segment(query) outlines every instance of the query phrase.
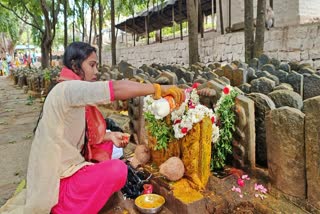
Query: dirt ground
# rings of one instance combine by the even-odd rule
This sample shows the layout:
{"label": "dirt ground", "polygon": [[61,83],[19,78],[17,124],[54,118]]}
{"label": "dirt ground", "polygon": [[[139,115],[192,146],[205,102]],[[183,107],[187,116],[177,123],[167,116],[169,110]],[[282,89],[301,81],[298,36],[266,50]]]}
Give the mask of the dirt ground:
{"label": "dirt ground", "polygon": [[22,89],[16,86],[14,86],[13,81],[8,78],[1,76],[0,79],[0,206],[4,204],[9,197],[13,194],[17,186],[26,175],[28,159],[32,138],[32,132],[38,117],[42,105],[39,100],[34,100],[28,99],[28,95],[24,93]]}

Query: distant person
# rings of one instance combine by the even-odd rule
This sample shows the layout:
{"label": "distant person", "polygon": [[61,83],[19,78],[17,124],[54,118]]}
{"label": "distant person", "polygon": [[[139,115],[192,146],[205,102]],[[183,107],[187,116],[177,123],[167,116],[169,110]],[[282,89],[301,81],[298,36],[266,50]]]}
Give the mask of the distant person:
{"label": "distant person", "polygon": [[2,58],[0,58],[0,76],[1,76],[5,75],[3,74],[2,65],[2,61],[3,63]]}
{"label": "distant person", "polygon": [[6,58],[3,58],[2,63],[2,68],[3,74],[4,76],[8,76],[9,74],[9,66]]}

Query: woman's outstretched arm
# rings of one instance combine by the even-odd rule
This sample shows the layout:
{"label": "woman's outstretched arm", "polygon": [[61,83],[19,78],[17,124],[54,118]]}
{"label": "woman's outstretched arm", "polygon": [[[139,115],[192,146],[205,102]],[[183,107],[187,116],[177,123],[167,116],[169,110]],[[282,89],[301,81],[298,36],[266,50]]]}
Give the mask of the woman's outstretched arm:
{"label": "woman's outstretched arm", "polygon": [[144,96],[152,94],[156,93],[155,92],[154,86],[151,84],[144,84],[128,80],[119,80],[117,81],[113,81],[113,86],[114,100],[125,100],[131,98],[140,96]]}

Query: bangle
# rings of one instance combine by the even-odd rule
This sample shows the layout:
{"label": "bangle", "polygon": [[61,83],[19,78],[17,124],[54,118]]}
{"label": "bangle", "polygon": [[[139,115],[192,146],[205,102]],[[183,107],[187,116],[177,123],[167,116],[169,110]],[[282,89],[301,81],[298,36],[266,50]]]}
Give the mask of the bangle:
{"label": "bangle", "polygon": [[155,83],[153,84],[155,92],[154,93],[154,98],[156,99],[160,99],[161,97],[161,86],[159,84]]}

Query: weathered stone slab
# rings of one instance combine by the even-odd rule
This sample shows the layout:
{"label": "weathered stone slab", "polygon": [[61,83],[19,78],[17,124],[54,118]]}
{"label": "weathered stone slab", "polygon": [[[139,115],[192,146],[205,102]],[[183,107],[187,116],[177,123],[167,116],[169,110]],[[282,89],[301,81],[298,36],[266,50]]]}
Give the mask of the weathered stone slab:
{"label": "weathered stone slab", "polygon": [[226,64],[226,65],[222,67],[222,68],[224,72],[224,76],[229,79],[232,85],[233,85],[233,72],[235,68],[235,67],[229,64]]}
{"label": "weathered stone slab", "polygon": [[268,170],[272,186],[291,196],[303,199],[306,198],[305,153],[304,144],[304,114],[299,110],[288,107],[280,107],[282,108],[271,110],[266,117],[266,135],[268,159]]}
{"label": "weathered stone slab", "polygon": [[276,70],[273,75],[277,76],[280,82],[283,83],[287,82],[287,79],[288,73],[282,70]]}
{"label": "weathered stone slab", "polygon": [[298,72],[292,71],[287,77],[287,83],[291,85],[296,93],[301,94],[299,95],[303,96],[303,79],[304,79],[303,75],[296,73]]}
{"label": "weathered stone slab", "polygon": [[272,58],[270,61],[271,64],[273,64],[276,70],[279,69],[280,63],[281,63],[278,59]]}
{"label": "weathered stone slab", "polygon": [[177,84],[178,80],[177,75],[175,73],[166,71],[163,71],[157,79],[162,78],[160,77],[164,77],[168,79],[169,80],[169,84],[173,84],[173,85]]}
{"label": "weathered stone slab", "polygon": [[262,66],[261,69],[263,71],[267,71],[269,73],[274,75],[275,71],[276,71],[275,66],[272,64],[266,64]]}
{"label": "weathered stone slab", "polygon": [[145,128],[145,122],[143,108],[143,101],[144,97],[138,97],[131,99],[129,102],[128,109],[128,113],[130,120],[129,124],[130,132],[131,133],[135,136],[135,143],[140,144],[146,144],[147,142],[147,136]]}
{"label": "weathered stone slab", "polygon": [[249,83],[253,80],[258,78],[256,74],[256,72],[253,68],[249,67],[247,70],[247,82]]}
{"label": "weathered stone slab", "polygon": [[271,110],[275,109],[275,105],[271,99],[266,95],[259,93],[252,93],[247,96],[254,101],[255,109],[255,118],[256,140],[256,163],[263,167],[267,167],[267,157],[266,138],[265,117],[266,113]]}
{"label": "weathered stone slab", "polygon": [[281,84],[277,86],[273,89],[274,91],[277,90],[288,90],[293,91],[293,87],[289,84],[285,83],[281,83]]}
{"label": "weathered stone slab", "polygon": [[220,77],[218,75],[211,71],[210,71],[206,73],[206,75],[208,79],[209,80],[211,80]]}
{"label": "weathered stone slab", "polygon": [[242,95],[238,95],[236,99],[236,113],[237,117],[236,121],[236,128],[235,141],[233,144],[233,148],[234,164],[236,167],[240,167],[244,169],[251,169],[255,168],[255,141],[256,143],[255,136],[255,121],[254,102],[250,99]]}
{"label": "weathered stone slab", "polygon": [[246,94],[252,93],[251,92],[251,85],[249,83],[245,83],[243,84],[238,87],[240,90]]}
{"label": "weathered stone slab", "polygon": [[216,96],[214,100],[213,100],[215,104],[217,101],[221,96],[222,91],[224,87],[224,85],[214,80],[211,80],[204,84],[204,87],[207,87],[215,90],[216,92]]}
{"label": "weathered stone slab", "polygon": [[219,76],[224,76],[224,72],[221,68],[217,68],[219,69],[214,70],[214,73],[218,75]]}
{"label": "weathered stone slab", "polygon": [[240,86],[242,84],[247,82],[247,70],[241,69],[243,68],[240,68],[236,69],[233,73],[233,86]]}
{"label": "weathered stone slab", "polygon": [[282,62],[279,66],[279,70],[282,70],[288,73],[290,73],[291,72],[291,68],[289,64],[285,62]]}
{"label": "weathered stone slab", "polygon": [[303,74],[315,74],[316,71],[309,67],[301,67],[303,68],[299,69],[298,73]]}
{"label": "weathered stone slab", "polygon": [[291,70],[296,71],[300,70],[299,69],[299,62],[297,61],[291,61],[288,63],[290,66]]}
{"label": "weathered stone slab", "polygon": [[268,64],[270,63],[270,59],[266,54],[262,54],[259,58],[259,67],[260,69],[263,65]]}
{"label": "weathered stone slab", "polygon": [[121,60],[119,64],[118,65],[119,71],[122,73],[124,73],[126,69],[130,66],[132,66],[132,65],[125,61]]}
{"label": "weathered stone slab", "polygon": [[312,75],[308,74],[304,74],[303,77],[303,87],[304,85],[303,94],[303,98],[306,99],[314,97],[320,95],[320,76],[319,76],[315,74]]}
{"label": "weathered stone slab", "polygon": [[318,95],[317,97],[311,98],[304,101],[303,111],[305,114],[305,137],[306,159],[306,168],[307,184],[308,188],[307,193],[307,197],[309,202],[318,209],[320,209],[320,190],[319,186],[320,182],[320,132],[319,133],[320,126],[320,122],[319,118],[320,112],[320,98]]}
{"label": "weathered stone slab", "polygon": [[249,63],[249,67],[254,68],[252,69],[257,70],[259,65],[259,59],[255,58],[251,59]]}
{"label": "weathered stone slab", "polygon": [[133,77],[133,76],[137,74],[137,68],[136,68],[132,66],[128,66],[122,73],[120,69],[120,71],[123,75],[124,77],[129,79]]}
{"label": "weathered stone slab", "polygon": [[268,94],[268,96],[272,99],[278,109],[280,107],[286,106],[294,108],[301,110],[301,109],[303,106],[303,101],[301,95],[298,94],[298,93],[288,90],[277,90]]}
{"label": "weathered stone slab", "polygon": [[226,78],[228,77],[223,76],[221,77],[217,78],[225,84],[230,85],[231,84],[230,79]]}
{"label": "weathered stone slab", "polygon": [[251,81],[251,92],[255,92],[259,93],[268,94],[272,91],[275,86],[276,85],[274,81],[269,79],[265,77],[262,77]]}

